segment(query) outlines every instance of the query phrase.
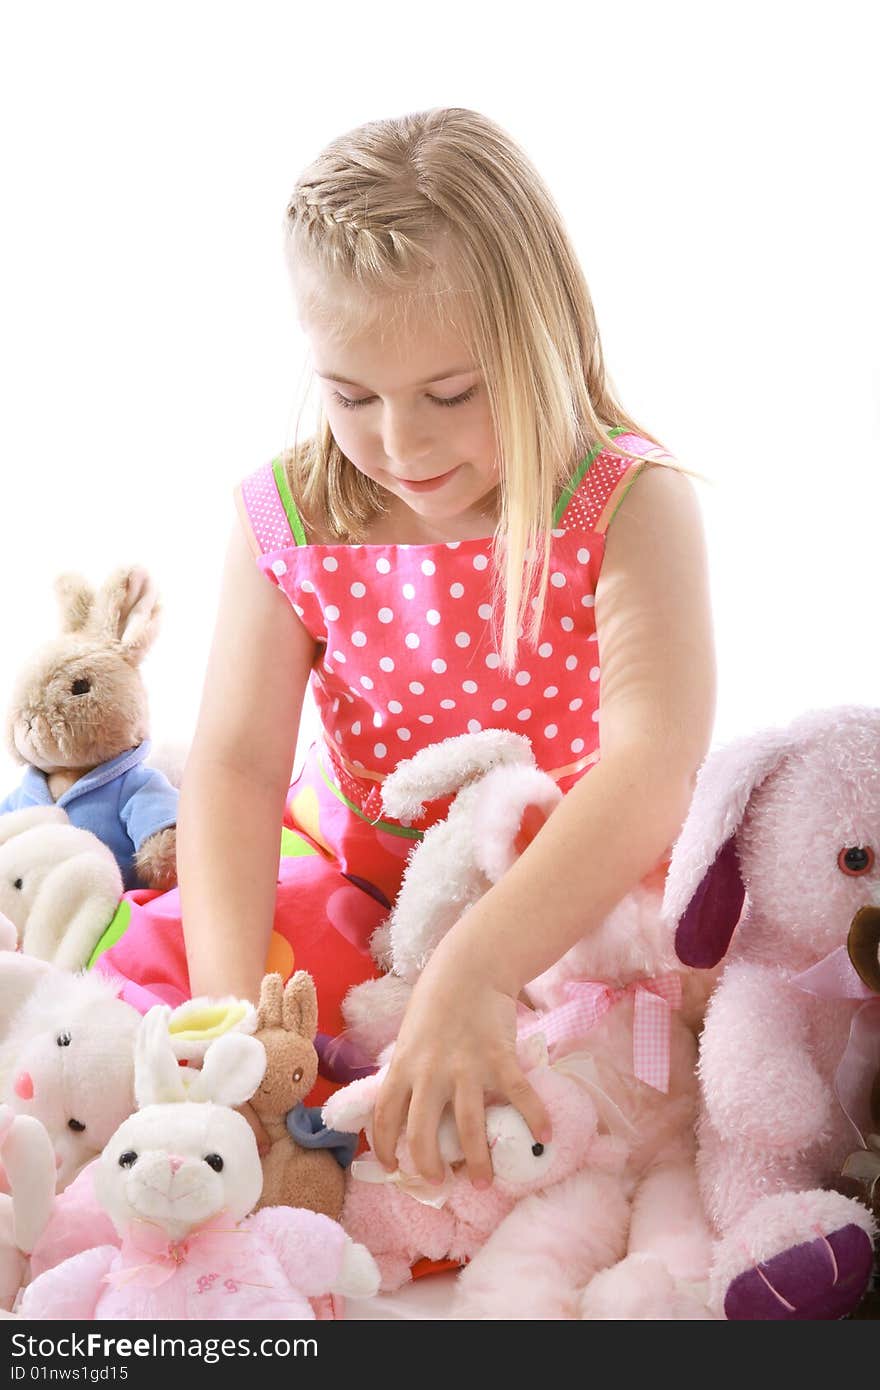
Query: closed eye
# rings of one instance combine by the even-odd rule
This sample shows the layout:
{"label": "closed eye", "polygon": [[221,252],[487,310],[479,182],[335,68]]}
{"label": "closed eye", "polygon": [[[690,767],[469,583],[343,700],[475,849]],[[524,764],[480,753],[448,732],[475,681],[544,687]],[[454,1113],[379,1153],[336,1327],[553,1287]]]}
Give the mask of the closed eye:
{"label": "closed eye", "polygon": [[[474,385],[467,391],[463,391],[461,396],[434,396],[428,395],[428,400],[432,400],[436,406],[461,406],[478,392]],[[365,396],[360,400],[352,400],[347,396],[343,396],[341,391],[333,391],[332,396],[347,410],[356,410],[360,406],[367,406],[376,396]]]}

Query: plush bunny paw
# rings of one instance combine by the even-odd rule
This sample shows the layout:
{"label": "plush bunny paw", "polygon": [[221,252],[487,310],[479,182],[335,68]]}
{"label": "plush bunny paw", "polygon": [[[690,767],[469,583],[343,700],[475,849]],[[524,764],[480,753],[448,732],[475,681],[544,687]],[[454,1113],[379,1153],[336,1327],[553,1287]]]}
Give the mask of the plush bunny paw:
{"label": "plush bunny paw", "polygon": [[873,1261],[872,1243],[867,1235],[854,1224],[785,1250],[765,1264],[759,1265],[738,1276],[728,1288],[724,1301],[724,1311],[728,1320],[832,1320],[842,1318],[854,1310],[867,1289]]}
{"label": "plush bunny paw", "polygon": [[718,1314],[730,1320],[832,1320],[844,1317],[856,1307],[868,1287],[873,1261],[874,1222],[869,1211],[858,1203],[835,1192],[783,1193],[764,1199],[718,1244],[711,1277],[712,1300]]}
{"label": "plush bunny paw", "polygon": [[582,1320],[706,1320],[710,1318],[705,1287],[674,1279],[660,1258],[650,1253],[633,1253],[614,1266],[597,1274],[586,1288],[581,1300],[579,1315]]}

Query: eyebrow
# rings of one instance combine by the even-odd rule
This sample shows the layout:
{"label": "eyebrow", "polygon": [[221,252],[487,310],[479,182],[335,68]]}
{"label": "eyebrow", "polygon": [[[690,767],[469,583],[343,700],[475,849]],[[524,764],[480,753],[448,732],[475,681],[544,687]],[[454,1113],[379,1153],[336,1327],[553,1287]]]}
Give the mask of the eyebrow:
{"label": "eyebrow", "polygon": [[[461,368],[451,369],[426,380],[413,384],[417,387],[427,385],[473,372],[478,369],[474,366],[467,366]],[[323,379],[353,386],[359,389],[366,390],[370,389],[355,382],[348,378],[329,373],[316,371],[316,375]]]}

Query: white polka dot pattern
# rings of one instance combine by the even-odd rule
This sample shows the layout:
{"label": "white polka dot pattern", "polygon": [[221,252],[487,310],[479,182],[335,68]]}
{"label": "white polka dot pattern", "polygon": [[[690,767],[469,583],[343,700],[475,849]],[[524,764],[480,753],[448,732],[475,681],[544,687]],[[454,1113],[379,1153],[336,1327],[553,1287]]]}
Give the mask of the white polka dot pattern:
{"label": "white polka dot pattern", "polygon": [[[504,726],[530,736],[537,760],[566,790],[598,756],[600,664],[594,606],[609,513],[635,473],[628,461],[610,453],[599,455],[579,483],[552,535],[550,582],[540,633],[534,645],[522,640],[514,669],[505,671],[495,641],[490,539],[421,545],[297,545],[269,465],[242,482],[239,496],[259,550],[258,565],[287,597],[318,646],[312,683],[339,788],[356,804],[377,813],[376,781],[423,746],[468,731]],[[628,435],[620,441],[635,453],[655,450],[653,443]]]}

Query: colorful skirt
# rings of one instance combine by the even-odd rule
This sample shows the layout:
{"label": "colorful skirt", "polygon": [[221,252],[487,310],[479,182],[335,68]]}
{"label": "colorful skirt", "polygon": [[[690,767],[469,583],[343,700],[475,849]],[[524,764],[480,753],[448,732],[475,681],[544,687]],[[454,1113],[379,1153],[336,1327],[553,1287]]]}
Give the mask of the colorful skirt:
{"label": "colorful skirt", "polygon": [[[383,822],[374,825],[364,818],[330,780],[319,743],[308,751],[302,770],[289,789],[282,828],[274,920],[265,969],[280,972],[285,980],[298,968],[311,974],[318,994],[318,1032],[336,1038],[344,1028],[340,1004],[351,986],[379,974],[368,949],[371,935],[387,917],[398,892],[409,853],[421,837],[420,832]],[[157,1003],[180,1004],[191,997],[181,917],[179,889],[163,892],[141,888],[127,892],[89,962],[118,986],[122,997],[143,1013]],[[320,1078],[306,1102],[319,1105],[336,1087]]]}

